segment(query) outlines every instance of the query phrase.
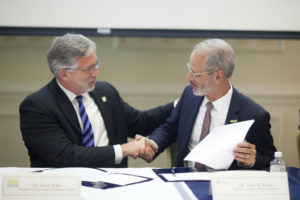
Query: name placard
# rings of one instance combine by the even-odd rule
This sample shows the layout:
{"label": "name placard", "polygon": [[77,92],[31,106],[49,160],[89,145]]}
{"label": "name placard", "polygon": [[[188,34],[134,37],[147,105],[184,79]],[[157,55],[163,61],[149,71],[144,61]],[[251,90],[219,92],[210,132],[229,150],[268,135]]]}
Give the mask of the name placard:
{"label": "name placard", "polygon": [[286,172],[273,172],[273,173],[262,171],[252,171],[230,171],[218,172],[212,173],[211,178],[211,186],[213,198],[215,200],[241,200],[239,199],[248,200],[258,199],[263,200],[290,200],[289,193],[288,180]]}
{"label": "name placard", "polygon": [[8,199],[12,200],[19,199],[58,199],[79,200],[80,196],[81,178],[79,174],[53,174],[31,173],[7,173],[2,175],[2,188],[1,199]]}

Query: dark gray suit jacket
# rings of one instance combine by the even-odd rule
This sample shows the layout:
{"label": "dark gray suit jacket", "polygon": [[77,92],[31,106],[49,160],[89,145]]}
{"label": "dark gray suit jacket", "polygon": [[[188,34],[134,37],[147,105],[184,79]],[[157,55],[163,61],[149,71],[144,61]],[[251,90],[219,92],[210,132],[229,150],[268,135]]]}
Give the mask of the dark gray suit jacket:
{"label": "dark gray suit jacket", "polygon": [[[269,124],[270,117],[269,113],[263,108],[249,98],[243,95],[233,88],[233,92],[225,124],[226,124],[254,119],[255,121],[247,133],[245,140],[250,143],[256,145],[257,155],[255,164],[252,169],[264,169],[268,167],[274,156],[276,149],[273,143],[273,139],[270,130],[270,122]],[[178,142],[176,165],[180,167],[184,166],[183,160],[189,152],[187,147],[190,139],[193,128],[198,112],[200,106],[205,96],[196,96],[193,94],[193,90],[191,86],[187,86],[184,91],[177,106],[173,111],[171,115],[164,124],[157,129],[150,135],[150,139],[154,140],[159,145],[159,153],[163,151],[167,147],[176,141]],[[236,161],[234,161],[229,169],[243,169],[239,166],[238,166]]]}
{"label": "dark gray suit jacket", "polygon": [[[170,114],[173,108],[172,103],[146,111],[138,111],[123,101],[118,92],[112,85],[104,82],[97,82],[94,90],[89,93],[94,100],[102,115],[109,139],[109,146],[97,147],[88,147],[80,146],[82,138],[82,133],[76,113],[72,104],[68,98],[58,85],[54,78],[51,82],[35,93],[28,96],[21,104],[19,109],[20,113],[20,126],[24,142],[28,150],[32,167],[123,167],[127,167],[127,157],[119,164],[115,165],[115,153],[112,145],[117,144],[122,144],[127,142],[127,137],[132,137],[136,134],[148,135],[157,127],[163,123]],[[106,97],[106,101],[102,101],[102,97]]]}

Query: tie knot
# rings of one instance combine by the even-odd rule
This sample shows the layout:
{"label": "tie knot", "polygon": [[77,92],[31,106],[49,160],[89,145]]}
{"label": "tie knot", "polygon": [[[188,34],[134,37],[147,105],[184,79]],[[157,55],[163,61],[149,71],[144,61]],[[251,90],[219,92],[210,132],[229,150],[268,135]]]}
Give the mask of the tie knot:
{"label": "tie knot", "polygon": [[210,112],[212,110],[213,106],[213,105],[209,100],[209,103],[208,101],[206,105],[207,109],[207,112]]}
{"label": "tie knot", "polygon": [[82,103],[82,96],[80,95],[78,96],[76,96],[76,98],[78,102]]}

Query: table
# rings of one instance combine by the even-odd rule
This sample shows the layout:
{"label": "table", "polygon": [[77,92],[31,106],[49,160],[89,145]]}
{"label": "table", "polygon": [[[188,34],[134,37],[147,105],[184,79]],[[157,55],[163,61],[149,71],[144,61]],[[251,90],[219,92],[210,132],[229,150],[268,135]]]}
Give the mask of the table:
{"label": "table", "polygon": [[[178,188],[174,187],[173,183],[163,181],[162,179],[158,177],[156,173],[153,172],[153,169],[149,168],[101,168],[110,172],[134,174],[138,176],[143,176],[151,178],[153,180],[137,184],[129,185],[105,190],[97,189],[90,187],[81,186],[81,199],[88,200],[99,199],[100,196],[102,200],[103,199],[126,199],[130,198],[131,200],[138,199],[148,200],[159,199],[170,199],[174,200],[179,199],[183,199],[179,193]],[[295,200],[300,199],[300,169],[292,167],[287,167],[288,178],[290,197],[291,200]],[[212,200],[212,196],[209,195],[209,181],[186,181],[185,183],[197,199],[204,200]],[[0,168],[0,178],[6,172],[32,172],[38,170],[43,170],[45,169],[25,168],[20,168],[13,167],[9,168]],[[0,190],[2,193],[2,183],[0,183]]]}

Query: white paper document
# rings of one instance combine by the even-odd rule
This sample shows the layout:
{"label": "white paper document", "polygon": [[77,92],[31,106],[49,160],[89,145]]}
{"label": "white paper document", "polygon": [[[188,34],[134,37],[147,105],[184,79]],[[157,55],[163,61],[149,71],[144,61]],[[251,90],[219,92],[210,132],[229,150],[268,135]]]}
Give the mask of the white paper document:
{"label": "white paper document", "polygon": [[215,200],[241,200],[239,199],[248,200],[258,199],[261,200],[289,200],[290,198],[289,194],[288,179],[286,172],[273,172],[246,170],[237,171],[234,170],[230,171],[215,172],[211,174],[211,186],[213,198]]}
{"label": "white paper document", "polygon": [[159,200],[163,199],[168,200],[195,200],[197,199],[190,189],[186,186],[184,187],[185,183],[181,182],[179,183],[183,186],[183,190],[178,187],[178,185],[175,186],[174,183],[150,181],[151,182],[147,182],[140,184],[135,184],[124,187],[113,188],[108,190],[97,190],[92,188],[86,187],[82,187],[82,195],[84,200],[94,200],[98,199],[111,200],[123,200],[121,199],[128,200]]}
{"label": "white paper document", "polygon": [[211,173],[209,172],[190,172],[186,173],[177,173],[174,175],[169,173],[161,174],[160,175],[164,177],[166,180],[171,181],[197,181],[195,180],[204,181],[209,181],[210,179]]}
{"label": "white paper document", "polygon": [[243,142],[246,135],[249,129],[254,122],[254,120],[249,120],[247,121],[239,122],[218,127],[212,130],[195,148],[188,154],[184,160],[198,162],[215,169],[228,169],[233,161],[234,159],[233,150],[239,142]]}
{"label": "white paper document", "polygon": [[44,171],[44,173],[56,173],[54,174],[61,173],[65,173],[63,174],[72,173],[77,173],[81,175],[82,179],[82,181],[87,181],[98,182],[98,181],[115,184],[120,185],[125,185],[133,183],[136,183],[145,180],[145,178],[129,174],[119,173],[112,173],[104,171],[100,169],[92,168],[70,167],[71,168],[62,168],[52,169]]}

